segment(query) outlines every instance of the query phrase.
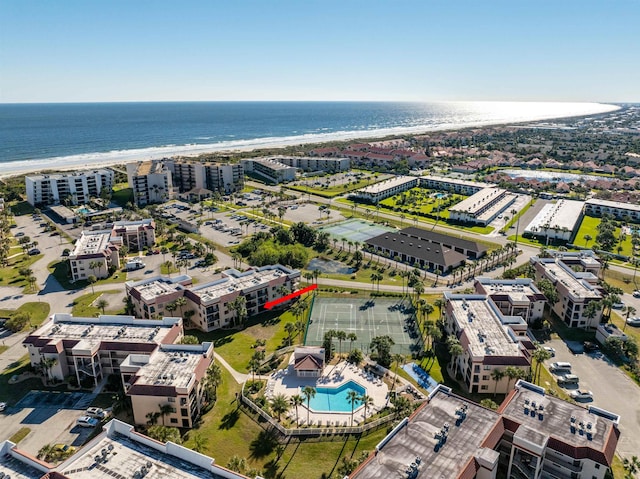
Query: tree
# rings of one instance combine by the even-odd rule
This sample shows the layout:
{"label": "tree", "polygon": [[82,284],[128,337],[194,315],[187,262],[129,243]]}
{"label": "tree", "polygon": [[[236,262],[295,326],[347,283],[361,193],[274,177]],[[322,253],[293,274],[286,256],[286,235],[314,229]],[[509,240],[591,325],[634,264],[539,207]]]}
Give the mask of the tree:
{"label": "tree", "polygon": [[497,393],[497,389],[498,383],[501,380],[505,377],[505,372],[499,369],[493,369],[491,372],[491,379],[495,381],[494,396],[495,397]]}
{"label": "tree", "polygon": [[92,275],[89,275],[87,279],[88,283],[90,284],[92,289],[92,293],[95,293],[94,288],[94,284],[97,280],[96,276]]}
{"label": "tree", "polygon": [[533,376],[533,382],[536,383],[539,378],[541,367],[544,361],[552,357],[550,352],[543,348],[537,347],[535,351],[532,353],[532,357],[536,362],[536,364]]}
{"label": "tree", "polygon": [[353,342],[357,340],[357,335],[354,333],[349,333],[348,335],[347,333],[347,338],[350,342],[349,349],[350,354],[352,350],[352,346]]}
{"label": "tree", "polygon": [[360,401],[361,403],[364,407],[364,423],[366,423],[367,417],[367,412],[368,408],[372,406],[374,402],[373,398],[365,393],[360,397]]}
{"label": "tree", "polygon": [[160,416],[162,417],[163,425],[165,425],[164,421],[166,416],[172,413],[173,411],[173,407],[169,404],[159,404]]}
{"label": "tree", "polygon": [[108,302],[104,299],[102,298],[96,302],[96,307],[102,310],[102,314],[104,315],[105,313],[105,309],[108,305]]}
{"label": "tree", "polygon": [[234,455],[229,461],[226,466],[226,468],[238,473],[243,474],[247,468],[246,459],[238,456]]}
{"label": "tree", "polygon": [[338,338],[339,344],[339,357],[341,357],[341,349],[342,341],[346,340],[347,339],[347,335],[345,331],[339,330],[340,331],[336,331],[336,335],[335,336],[337,340]]}
{"label": "tree", "polygon": [[636,310],[633,306],[627,306],[626,309],[625,323],[623,327],[623,331],[625,330],[628,323],[626,322],[628,321],[630,316],[634,314],[635,314]]}
{"label": "tree", "polygon": [[190,335],[186,335],[181,339],[180,344],[187,344],[191,345],[200,344],[200,342],[196,336]]}
{"label": "tree", "polygon": [[517,367],[511,366],[507,366],[504,371],[505,374],[508,379],[507,389],[507,393],[510,389],[511,380],[523,378],[525,374],[523,370]]}
{"label": "tree", "polygon": [[447,348],[449,353],[451,357],[451,362],[450,366],[452,371],[454,374],[454,376],[457,371],[457,367],[456,358],[461,355],[464,351],[462,346],[457,338],[453,336],[449,336],[447,339]]}
{"label": "tree", "polygon": [[626,473],[624,479],[635,479],[636,475],[640,470],[640,461],[637,455],[633,455],[630,460],[628,457],[623,460],[623,467]]}
{"label": "tree", "polygon": [[369,348],[376,352],[376,361],[382,366],[388,368],[391,363],[391,348],[395,343],[391,336],[386,335],[374,337],[371,341]]}
{"label": "tree", "polygon": [[177,444],[181,444],[182,440],[181,441],[180,431],[175,427],[170,427],[155,425],[148,428],[146,434],[150,437],[164,443],[169,441]]}
{"label": "tree", "polygon": [[207,443],[208,443],[208,438],[201,433],[196,431],[193,435],[193,444],[191,448],[197,452],[202,453],[205,451]]}
{"label": "tree", "polygon": [[171,302],[167,304],[166,303],[165,309],[167,312],[172,313],[177,309],[177,305],[175,302]]}
{"label": "tree", "polygon": [[293,333],[297,330],[296,329],[295,323],[286,323],[284,328],[287,335],[287,344],[291,346]]}
{"label": "tree", "polygon": [[299,425],[298,406],[302,405],[304,403],[304,399],[298,394],[297,394],[290,397],[290,404],[295,408],[296,414],[296,427],[300,426]]}
{"label": "tree", "polygon": [[93,272],[95,272],[96,268],[98,271],[98,275],[100,272],[100,270],[102,266],[102,262],[96,261],[91,261],[89,264],[89,269]]}
{"label": "tree", "polygon": [[26,325],[30,323],[31,319],[30,313],[26,312],[21,312],[15,314],[8,319],[5,323],[6,328],[14,332],[18,332],[22,330]]}
{"label": "tree", "polygon": [[359,394],[355,391],[353,390],[349,390],[347,395],[347,399],[351,406],[351,426],[353,426],[353,419],[354,409],[355,405],[359,402],[360,398]]}
{"label": "tree", "polygon": [[309,423],[310,401],[310,400],[316,396],[316,389],[310,386],[305,386],[302,391],[302,395],[307,404],[307,424]]}
{"label": "tree", "polygon": [[276,394],[271,400],[271,408],[273,412],[277,415],[278,421],[280,421],[282,413],[286,412],[289,408],[289,404],[287,398],[284,394]]}
{"label": "tree", "polygon": [[554,304],[558,301],[558,293],[556,287],[549,280],[545,278],[538,281],[537,285],[539,289],[546,297],[551,309],[552,309]]}
{"label": "tree", "polygon": [[488,398],[487,398],[480,400],[480,405],[486,408],[493,410],[497,410],[499,406],[496,402]]}
{"label": "tree", "polygon": [[249,370],[251,371],[252,375],[252,382],[255,383],[255,373],[259,371],[260,367],[260,362],[257,358],[253,357],[249,362]]}
{"label": "tree", "polygon": [[184,317],[183,307],[187,304],[187,300],[183,297],[181,296],[182,297],[178,297],[174,302],[176,306],[180,309],[181,317]]}
{"label": "tree", "polygon": [[404,363],[404,356],[396,353],[397,354],[393,354],[392,358],[395,363],[394,374],[393,388],[395,391],[397,379],[397,371],[400,364],[400,363]]}

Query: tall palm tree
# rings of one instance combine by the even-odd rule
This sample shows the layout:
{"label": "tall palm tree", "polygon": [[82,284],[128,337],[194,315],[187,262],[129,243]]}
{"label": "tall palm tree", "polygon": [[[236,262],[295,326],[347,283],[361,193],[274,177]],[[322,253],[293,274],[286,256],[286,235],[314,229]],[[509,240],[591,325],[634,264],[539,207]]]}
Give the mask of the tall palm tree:
{"label": "tall palm tree", "polygon": [[505,376],[505,372],[499,369],[493,369],[491,373],[491,379],[495,381],[494,396],[495,397],[497,393],[497,388],[498,382],[504,378]]}
{"label": "tall palm tree", "polygon": [[352,350],[352,345],[357,339],[357,335],[354,333],[349,333],[347,336],[347,338],[350,342],[349,349],[350,354]]}
{"label": "tall palm tree", "polygon": [[98,270],[98,274],[99,274],[102,266],[102,263],[98,261],[91,261],[89,264],[89,268],[94,274],[96,269]]}
{"label": "tall palm tree", "polygon": [[354,408],[356,404],[360,401],[360,396],[356,391],[352,390],[350,390],[347,395],[347,399],[348,401],[351,405],[351,426],[353,426],[353,420]]}
{"label": "tall palm tree", "polygon": [[271,400],[271,408],[273,412],[277,415],[278,421],[280,421],[282,413],[286,412],[289,408],[289,404],[287,398],[284,394],[276,394]]}
{"label": "tall palm tree", "polygon": [[521,369],[517,367],[511,366],[507,366],[504,371],[505,374],[508,379],[507,389],[507,393],[510,389],[510,385],[512,380],[522,378],[524,375],[524,371]]}
{"label": "tall palm tree", "polygon": [[177,304],[174,302],[170,302],[165,306],[165,310],[168,312],[172,313],[173,312],[177,309]]}
{"label": "tall palm tree", "polygon": [[173,407],[169,404],[159,404],[160,416],[162,417],[163,427],[165,424],[165,417],[173,412]]}
{"label": "tall palm tree", "polygon": [[366,423],[367,417],[367,412],[368,408],[372,406],[374,402],[373,398],[367,394],[363,394],[360,398],[361,402],[364,407],[364,423]]}
{"label": "tall palm tree", "polygon": [[459,341],[455,336],[450,336],[447,340],[448,351],[451,357],[451,362],[450,366],[455,377],[457,371],[457,367],[456,358],[462,354],[464,350]]}
{"label": "tall palm tree", "polygon": [[630,316],[634,314],[636,311],[636,309],[632,306],[627,306],[626,308],[626,312],[625,323],[623,327],[623,331],[625,330],[628,323],[627,322]]}
{"label": "tall palm tree", "polygon": [[101,299],[96,302],[96,307],[102,310],[102,314],[104,315],[105,313],[105,309],[108,305],[108,303],[105,299]]}
{"label": "tall palm tree", "polygon": [[183,307],[187,304],[187,300],[183,297],[178,297],[174,302],[175,304],[180,310],[181,317],[184,317]]}
{"label": "tall palm tree", "polygon": [[309,422],[310,404],[310,400],[316,396],[316,389],[310,386],[305,386],[302,391],[302,395],[307,404],[307,425]]}
{"label": "tall palm tree", "polygon": [[296,395],[291,396],[289,400],[291,405],[295,407],[296,415],[296,427],[300,426],[299,425],[298,406],[303,404],[304,403],[304,399],[300,395],[296,394]]}
{"label": "tall palm tree", "polygon": [[392,357],[393,361],[395,362],[394,375],[393,389],[395,390],[397,378],[397,371],[399,366],[401,362],[404,362],[404,356],[396,353]]}
{"label": "tall palm tree", "polygon": [[341,349],[342,341],[347,339],[347,335],[345,331],[339,330],[340,331],[336,331],[336,339],[338,339],[339,343],[339,355],[341,358]]}

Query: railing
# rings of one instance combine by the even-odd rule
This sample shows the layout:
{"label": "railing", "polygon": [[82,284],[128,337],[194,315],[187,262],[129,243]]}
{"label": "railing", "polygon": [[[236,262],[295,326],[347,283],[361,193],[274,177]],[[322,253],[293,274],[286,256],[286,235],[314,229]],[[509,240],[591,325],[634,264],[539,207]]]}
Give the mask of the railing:
{"label": "railing", "polygon": [[270,415],[244,395],[244,383],[242,389],[240,396],[241,403],[253,410],[257,414],[266,422],[284,436],[289,437],[323,436],[342,435],[357,435],[364,434],[370,431],[376,430],[380,427],[393,421],[394,419],[393,415],[389,415],[361,425],[348,427],[335,427],[331,426],[323,427],[294,428],[290,429],[283,426]]}

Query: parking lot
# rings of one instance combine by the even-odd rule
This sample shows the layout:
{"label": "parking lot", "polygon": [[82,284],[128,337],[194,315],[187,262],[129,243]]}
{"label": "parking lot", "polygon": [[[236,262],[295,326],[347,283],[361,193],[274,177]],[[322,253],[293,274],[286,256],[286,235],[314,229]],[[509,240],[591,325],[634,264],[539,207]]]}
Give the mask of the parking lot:
{"label": "parking lot", "polygon": [[[545,362],[547,369],[552,362],[561,361],[571,362],[572,368],[572,373],[580,376],[579,385],[564,389],[568,391],[579,388],[593,391],[593,401],[585,401],[577,403],[584,406],[593,405],[620,415],[620,429],[622,433],[618,445],[618,452],[624,457],[630,457],[640,451],[640,398],[640,388],[604,356],[601,352],[576,354],[571,353],[564,341],[558,339],[546,342],[544,346],[550,346],[556,349],[555,357]],[[558,388],[557,384],[541,384],[546,388]]]}

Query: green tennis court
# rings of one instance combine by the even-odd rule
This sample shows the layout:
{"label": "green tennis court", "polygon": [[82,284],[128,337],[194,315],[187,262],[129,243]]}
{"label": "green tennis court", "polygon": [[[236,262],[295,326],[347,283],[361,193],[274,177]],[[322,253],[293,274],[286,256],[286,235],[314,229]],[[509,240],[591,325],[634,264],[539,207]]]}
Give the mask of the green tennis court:
{"label": "green tennis court", "polygon": [[[312,346],[322,345],[325,332],[332,330],[341,330],[347,333],[356,333],[357,339],[352,344],[349,340],[343,341],[342,348],[343,352],[349,351],[350,347],[361,349],[365,353],[369,353],[369,345],[373,337],[387,335],[391,337],[395,343],[392,349],[393,353],[408,354],[421,350],[421,341],[413,323],[413,310],[409,301],[372,298],[333,298],[315,297],[304,344]],[[339,350],[338,342],[334,340],[337,353]]]}
{"label": "green tennis court", "polygon": [[320,231],[327,232],[331,236],[339,240],[344,238],[348,241],[363,242],[369,239],[389,231],[397,231],[393,228],[387,227],[375,224],[359,219],[351,219],[319,229]]}

